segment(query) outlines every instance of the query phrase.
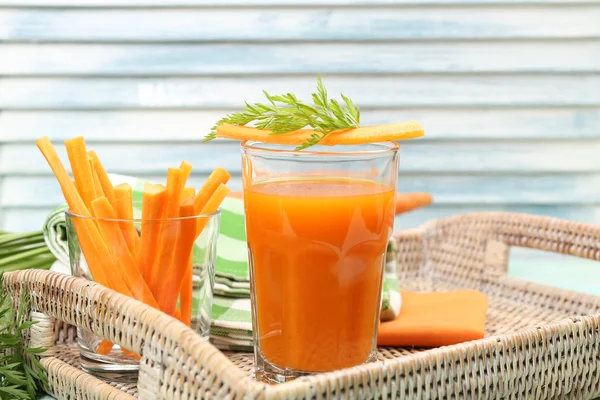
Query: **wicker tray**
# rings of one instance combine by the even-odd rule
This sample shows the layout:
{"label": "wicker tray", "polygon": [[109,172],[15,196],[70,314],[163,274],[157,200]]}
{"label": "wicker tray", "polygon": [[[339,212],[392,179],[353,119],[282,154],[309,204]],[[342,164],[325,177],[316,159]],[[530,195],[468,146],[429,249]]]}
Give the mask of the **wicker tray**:
{"label": "wicker tray", "polygon": [[[252,354],[222,353],[178,321],[158,311],[94,283],[45,271],[21,271],[6,275],[5,286],[17,295],[25,286],[31,295],[31,319],[42,320],[30,334],[30,341],[50,347],[42,362],[48,367],[51,393],[57,398],[82,399],[124,399],[275,398],[313,399],[326,398],[516,398],[594,398],[600,393],[600,298],[526,282],[506,277],[509,245],[542,249],[600,260],[600,227],[537,216],[503,213],[465,214],[431,222],[418,229],[395,234],[399,249],[399,271],[403,288],[416,291],[440,291],[467,288],[479,289],[490,297],[485,339],[436,349],[380,348],[378,362],[349,369],[306,377],[280,385],[268,385],[252,379]],[[89,330],[142,355],[138,383],[127,385],[100,381],[78,369],[78,354],[74,342],[74,326]]]}

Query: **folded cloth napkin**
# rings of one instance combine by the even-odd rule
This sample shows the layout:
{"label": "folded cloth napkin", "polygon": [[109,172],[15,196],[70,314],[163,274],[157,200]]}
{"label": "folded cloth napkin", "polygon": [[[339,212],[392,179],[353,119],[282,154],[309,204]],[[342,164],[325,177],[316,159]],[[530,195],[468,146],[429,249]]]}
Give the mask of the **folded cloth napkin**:
{"label": "folded cloth napkin", "polygon": [[473,290],[462,290],[464,291],[429,293],[422,294],[401,291],[402,301],[402,313],[392,321],[381,323],[378,332],[378,346],[404,346],[435,347],[449,345],[483,338],[487,308],[487,298],[483,293]]}
{"label": "folded cloth napkin", "polygon": [[[226,350],[235,350],[252,351],[252,333],[248,260],[243,201],[239,195],[225,198],[220,208],[221,212],[220,231],[218,239],[211,330],[211,339],[217,347]],[[382,303],[380,318],[383,321],[392,320],[398,315],[401,305],[401,301],[396,274],[396,245],[391,240],[387,250],[385,275],[383,284]],[[43,229],[46,242],[51,251],[61,263],[68,266],[69,262],[66,234],[66,226],[64,213],[67,209],[66,204],[58,207],[48,215]],[[115,174],[108,174],[114,185],[129,183],[133,189],[133,199],[138,205],[141,200],[145,181],[137,178]],[[141,210],[134,205],[134,217],[141,218]]]}

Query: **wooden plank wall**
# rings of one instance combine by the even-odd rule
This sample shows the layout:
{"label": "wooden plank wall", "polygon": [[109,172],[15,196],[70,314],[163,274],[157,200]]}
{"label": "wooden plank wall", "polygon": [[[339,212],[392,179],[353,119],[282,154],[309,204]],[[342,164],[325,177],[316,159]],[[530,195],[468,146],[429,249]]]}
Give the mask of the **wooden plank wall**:
{"label": "wooden plank wall", "polygon": [[47,212],[62,201],[59,189],[33,142],[45,134],[56,142],[83,133],[111,171],[156,179],[184,158],[195,165],[193,181],[199,183],[214,166],[223,166],[234,172],[234,188],[240,186],[240,159],[237,144],[221,142],[199,143],[215,120],[247,101],[259,100],[262,88],[273,92],[292,91],[304,96],[314,87],[316,74],[321,73],[332,94],[342,91],[362,106],[364,124],[419,119],[426,128],[427,138],[403,145],[399,186],[401,191],[429,191],[435,195],[435,206],[398,218],[397,229],[415,226],[431,218],[477,210],[507,210],[542,214],[595,223],[600,221],[600,0],[589,0],[204,0],[0,0],[0,229],[25,230],[40,228]]}

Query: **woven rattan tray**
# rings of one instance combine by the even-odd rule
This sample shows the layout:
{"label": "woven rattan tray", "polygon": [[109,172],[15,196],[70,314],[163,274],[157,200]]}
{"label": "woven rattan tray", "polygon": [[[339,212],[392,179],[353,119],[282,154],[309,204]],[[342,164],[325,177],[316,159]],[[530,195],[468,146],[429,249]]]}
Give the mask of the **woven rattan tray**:
{"label": "woven rattan tray", "polygon": [[[537,216],[503,213],[465,214],[431,222],[418,229],[395,234],[398,244],[398,267],[403,289],[417,291],[440,291],[467,288],[479,289],[489,296],[489,306],[485,339],[437,349],[379,348],[379,361],[358,367],[302,378],[280,385],[268,385],[252,379],[252,354],[222,353],[181,323],[160,312],[94,283],[50,272],[29,270],[7,274],[4,284],[16,295],[25,287],[31,297],[31,318],[41,321],[29,335],[33,345],[44,345],[50,349],[42,360],[49,372],[51,394],[58,398],[81,399],[120,399],[279,398],[305,399],[336,398],[507,398],[524,399],[569,398],[594,398],[600,394],[600,298],[521,281],[506,276],[509,246],[537,248],[600,260],[600,227]],[[105,383],[78,369],[78,354],[74,342],[74,326],[89,330],[142,355],[138,384]]]}

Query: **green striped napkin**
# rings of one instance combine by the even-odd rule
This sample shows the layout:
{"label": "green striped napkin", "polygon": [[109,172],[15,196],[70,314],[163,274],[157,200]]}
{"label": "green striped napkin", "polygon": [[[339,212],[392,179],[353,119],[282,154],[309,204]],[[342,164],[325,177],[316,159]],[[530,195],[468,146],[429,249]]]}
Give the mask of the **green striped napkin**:
{"label": "green striped napkin", "polygon": [[[252,351],[252,326],[248,262],[243,201],[235,198],[226,198],[221,205],[220,233],[218,238],[211,328],[210,332],[211,342],[220,349],[240,351]],[[383,284],[382,303],[380,319],[384,321],[394,319],[399,313],[401,302],[396,275],[396,246],[391,240],[388,246],[385,276]],[[45,222],[44,231],[46,242],[59,261],[68,265],[68,252],[66,244],[66,231],[64,213],[66,206],[60,206],[49,214]],[[128,176],[109,174],[113,184],[129,183],[133,189],[133,200],[140,203],[145,181]],[[141,218],[141,210],[134,208],[134,217]],[[197,305],[199,299],[195,299]]]}

